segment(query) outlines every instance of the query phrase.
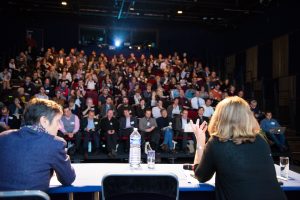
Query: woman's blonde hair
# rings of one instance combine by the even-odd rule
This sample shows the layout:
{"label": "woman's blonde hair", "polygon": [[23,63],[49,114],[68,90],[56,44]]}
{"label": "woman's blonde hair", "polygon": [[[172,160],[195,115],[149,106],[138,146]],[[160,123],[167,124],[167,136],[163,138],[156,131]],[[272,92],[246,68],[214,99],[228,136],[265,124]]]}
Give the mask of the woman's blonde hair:
{"label": "woman's blonde hair", "polygon": [[239,144],[246,142],[254,142],[257,134],[259,133],[260,128],[258,123],[250,109],[249,104],[243,99],[239,97],[235,96],[226,98],[219,103],[218,104],[214,113],[210,121],[208,128],[210,135],[218,137],[220,141],[224,141],[232,140],[234,143]]}

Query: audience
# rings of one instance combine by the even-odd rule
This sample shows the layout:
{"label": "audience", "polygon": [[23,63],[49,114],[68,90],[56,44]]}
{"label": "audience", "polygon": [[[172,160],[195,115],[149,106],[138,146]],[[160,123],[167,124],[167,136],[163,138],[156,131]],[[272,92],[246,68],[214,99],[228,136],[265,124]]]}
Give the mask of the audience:
{"label": "audience", "polygon": [[[115,156],[116,145],[126,139],[124,148],[127,152],[129,142],[128,137],[133,127],[138,127],[140,132],[144,135],[143,139],[150,141],[152,148],[160,151],[160,143],[163,151],[173,150],[173,144],[171,140],[177,140],[181,143],[179,151],[186,151],[186,135],[183,131],[182,121],[189,116],[194,120],[209,121],[214,112],[214,108],[222,99],[236,95],[244,98],[244,91],[238,86],[234,85],[234,80],[221,80],[216,71],[200,62],[194,61],[190,62],[189,57],[181,57],[176,53],[165,57],[160,53],[157,58],[153,55],[147,56],[143,54],[139,57],[132,52],[128,58],[121,54],[110,57],[101,52],[98,56],[94,50],[89,56],[83,51],[77,51],[74,47],[68,52],[62,49],[56,52],[54,48],[50,48],[45,51],[41,51],[38,58],[31,58],[22,51],[16,59],[11,59],[0,75],[1,90],[6,90],[12,94],[12,100],[5,102],[5,97],[1,97],[9,109],[10,115],[15,116],[18,123],[16,128],[20,127],[24,105],[32,98],[50,99],[55,101],[74,115],[78,117],[79,123],[82,125],[75,135],[78,136],[75,145],[77,150],[83,149],[87,156],[87,144],[90,139],[94,144],[94,150],[98,154],[101,140],[100,133],[105,133],[108,139],[104,141],[108,148],[109,156]],[[94,126],[90,122],[87,130],[89,120],[98,123],[107,116],[108,111],[113,112],[109,120],[117,120],[120,125],[114,134],[108,134],[106,127]],[[261,120],[262,113],[257,107],[255,101],[251,101],[250,106],[257,119]],[[169,127],[169,122],[173,122],[172,127],[176,133],[183,134],[183,141],[166,128]],[[71,134],[61,134],[66,140],[71,139]],[[85,141],[82,148],[80,141],[82,133]],[[140,123],[149,120],[153,123],[148,128],[146,123]],[[128,124],[128,113],[130,117],[130,123],[134,122],[134,125]],[[83,133],[90,132],[88,137]],[[14,84],[20,81],[24,84]]]}

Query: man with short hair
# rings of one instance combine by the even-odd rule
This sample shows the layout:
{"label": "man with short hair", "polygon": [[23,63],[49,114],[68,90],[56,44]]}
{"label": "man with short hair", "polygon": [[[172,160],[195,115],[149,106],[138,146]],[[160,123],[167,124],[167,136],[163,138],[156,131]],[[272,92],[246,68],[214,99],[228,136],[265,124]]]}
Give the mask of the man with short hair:
{"label": "man with short hair", "polygon": [[3,106],[1,109],[0,124],[0,132],[4,131],[5,130],[14,129],[18,129],[20,125],[20,121],[17,118],[17,117],[11,114],[7,106]]}
{"label": "man with short hair", "polygon": [[197,110],[205,104],[204,98],[203,100],[200,96],[200,91],[196,91],[195,94],[195,95],[191,100],[191,106],[193,109],[197,109]]}
{"label": "man with short hair", "polygon": [[113,110],[114,115],[115,113],[115,107],[113,103],[112,97],[108,96],[107,95],[106,100],[104,104],[101,104],[100,112],[100,116],[103,117],[105,117],[107,113],[107,111],[111,109],[112,110]]}
{"label": "man with short hair", "polygon": [[73,138],[75,134],[76,140],[75,146],[77,151],[79,150],[81,142],[81,135],[83,135],[79,132],[80,126],[80,121],[77,115],[73,114],[69,106],[65,106],[63,109],[63,115],[61,119],[61,125],[60,130],[63,134],[64,135],[69,137],[67,138]]}
{"label": "man with short hair", "polygon": [[274,132],[274,128],[276,128],[280,127],[280,125],[277,120],[272,118],[272,112],[268,111],[265,114],[265,119],[262,120],[260,124],[261,127],[264,132],[266,133],[267,137],[271,139],[279,149],[282,152],[286,151],[287,149],[285,137],[284,133],[277,134]]}
{"label": "man with short hair", "polygon": [[183,136],[182,143],[182,151],[183,149],[184,153],[188,153],[187,143],[187,139],[188,135],[191,135],[193,139],[195,145],[195,138],[193,133],[191,132],[185,132],[185,128],[188,124],[190,121],[190,119],[188,117],[188,110],[184,109],[183,111],[182,109],[181,115],[175,118],[175,124],[173,125],[176,135],[176,136],[181,135]]}
{"label": "man with short hair", "polygon": [[75,172],[71,165],[70,159],[65,150],[66,142],[61,138],[56,136],[57,132],[60,127],[60,121],[62,114],[61,107],[53,101],[34,98],[28,102],[24,112],[24,126],[17,130],[11,130],[0,133],[0,158],[1,162],[0,169],[0,191],[19,190],[40,190],[47,191],[49,187],[49,183],[54,171],[56,174],[58,181],[64,185],[71,185],[75,178]]}
{"label": "man with short hair", "polygon": [[157,129],[157,124],[155,119],[151,117],[152,112],[151,111],[149,108],[145,113],[145,117],[141,118],[139,121],[139,128],[142,138],[142,146],[146,145],[145,144],[145,136],[150,137],[150,144],[153,150],[158,150],[159,143],[160,137],[159,133]]}
{"label": "man with short hair", "polygon": [[133,128],[137,128],[138,124],[137,123],[137,118],[132,116],[131,115],[128,109],[124,109],[124,117],[121,117],[120,120],[120,136],[123,137],[128,137],[128,139],[125,143],[124,147],[124,151],[127,153],[129,149],[129,139],[130,135],[133,131]]}
{"label": "man with short hair", "polygon": [[81,121],[81,125],[80,125],[82,132],[84,136],[84,141],[83,145],[84,149],[84,158],[87,159],[88,159],[88,150],[90,140],[93,140],[93,144],[95,154],[97,154],[99,153],[100,141],[99,135],[100,125],[99,119],[95,117],[95,111],[91,109],[88,112],[87,116],[82,119]]}
{"label": "man with short hair", "polygon": [[129,106],[129,101],[128,97],[123,97],[123,103],[118,106],[117,110],[118,118],[124,117],[124,110],[125,108],[129,110],[129,113],[133,116],[135,116],[134,110],[130,104]]}
{"label": "man with short hair", "polygon": [[210,119],[214,112],[214,110],[212,106],[211,107],[212,101],[212,100],[208,98],[207,100],[206,98],[205,104],[201,106],[204,108],[204,114],[203,114],[204,116],[209,118]]}
{"label": "man with short hair", "polygon": [[114,157],[117,155],[117,151],[116,148],[118,136],[119,128],[119,123],[117,119],[113,117],[113,113],[114,114],[112,109],[109,109],[107,112],[106,117],[102,118],[101,121],[101,132],[104,133],[104,136],[106,140],[107,146],[108,156],[110,157]]}

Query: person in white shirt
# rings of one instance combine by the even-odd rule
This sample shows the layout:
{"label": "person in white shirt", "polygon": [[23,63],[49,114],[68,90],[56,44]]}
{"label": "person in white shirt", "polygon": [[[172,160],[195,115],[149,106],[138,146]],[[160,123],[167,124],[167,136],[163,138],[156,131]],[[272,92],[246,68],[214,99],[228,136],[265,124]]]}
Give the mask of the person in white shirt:
{"label": "person in white shirt", "polygon": [[200,91],[196,91],[195,94],[195,98],[194,96],[191,100],[191,105],[193,109],[197,109],[197,110],[205,104],[204,98],[203,100],[200,96]]}
{"label": "person in white shirt", "polygon": [[162,116],[161,114],[161,110],[164,109],[163,106],[163,102],[162,100],[158,100],[157,105],[158,106],[153,107],[152,110],[152,114],[155,119],[160,117]]}
{"label": "person in white shirt", "polygon": [[211,105],[212,102],[211,99],[206,99],[205,103],[202,107],[204,108],[204,112],[203,116],[210,118],[211,118],[212,114],[213,116],[214,111],[213,107]]}
{"label": "person in white shirt", "polygon": [[49,99],[48,95],[47,95],[44,87],[42,86],[41,86],[39,91],[41,91],[39,93],[35,94],[35,96],[36,98],[49,100]]}

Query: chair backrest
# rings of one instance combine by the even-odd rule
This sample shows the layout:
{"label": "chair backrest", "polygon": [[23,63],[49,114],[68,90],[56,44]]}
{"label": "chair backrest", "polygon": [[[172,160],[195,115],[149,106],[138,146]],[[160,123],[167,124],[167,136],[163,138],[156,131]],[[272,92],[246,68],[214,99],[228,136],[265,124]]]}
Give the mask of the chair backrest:
{"label": "chair backrest", "polygon": [[168,200],[178,200],[179,185],[177,175],[171,174],[109,174],[103,177],[102,182],[102,200],[110,200],[129,199],[133,200],[137,199],[150,200],[157,200],[161,199]]}
{"label": "chair backrest", "polygon": [[0,199],[20,199],[33,199],[33,198],[37,200],[37,199],[42,200],[50,200],[50,197],[46,193],[39,190],[21,190],[19,191],[0,191]]}

